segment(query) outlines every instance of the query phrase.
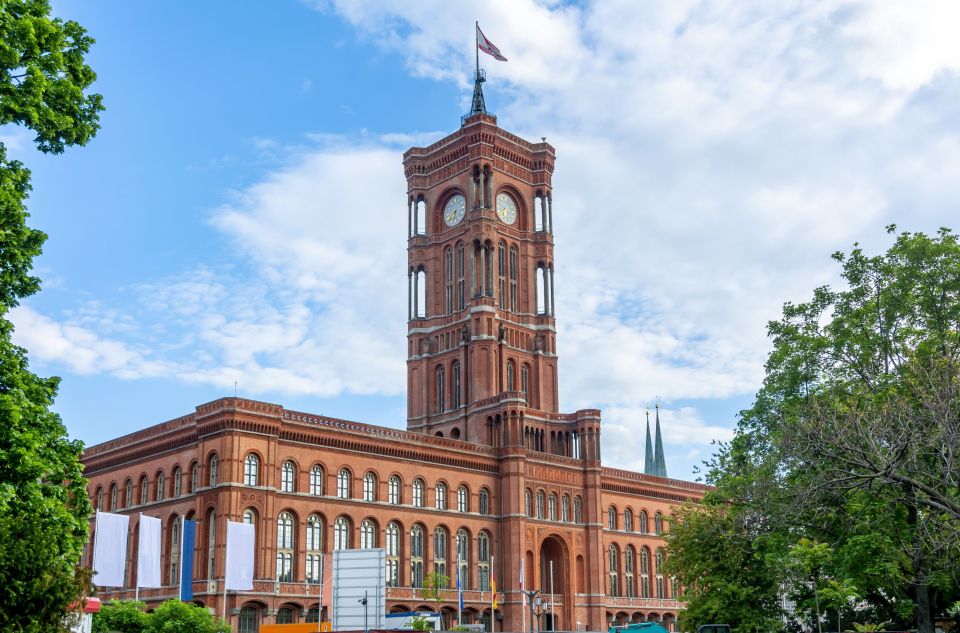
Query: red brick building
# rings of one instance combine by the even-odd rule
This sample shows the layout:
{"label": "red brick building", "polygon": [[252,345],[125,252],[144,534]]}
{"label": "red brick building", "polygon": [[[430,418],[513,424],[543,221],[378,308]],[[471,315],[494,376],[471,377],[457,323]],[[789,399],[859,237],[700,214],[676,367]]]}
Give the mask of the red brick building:
{"label": "red brick building", "polygon": [[[427,147],[409,149],[403,158],[409,196],[408,431],[402,431],[284,409],[281,405],[228,397],[197,407],[193,413],[87,449],[83,458],[95,507],[132,515],[127,588],[107,596],[134,597],[137,512],[162,518],[164,527],[163,564],[166,587],[139,591],[148,602],[174,597],[181,556],[194,556],[194,599],[222,612],[226,520],[254,522],[257,541],[254,590],[228,594],[226,608],[237,631],[255,631],[258,623],[312,620],[318,616],[320,556],[339,548],[383,547],[387,550],[388,611],[430,608],[418,590],[425,574],[435,569],[454,579],[459,559],[465,592],[464,621],[490,621],[490,576],[495,575],[498,591],[497,630],[520,631],[529,614],[520,610],[519,571],[523,559],[527,586],[549,595],[551,563],[556,622],[544,615],[542,628],[602,630],[612,621],[657,619],[672,629],[679,609],[675,586],[662,574],[661,532],[667,529],[672,505],[703,496],[699,484],[603,467],[600,452],[600,411],[558,412],[551,180],[556,152],[547,142],[531,143],[504,131],[484,109],[478,81],[479,104],[454,133]],[[183,516],[199,521],[195,552],[180,552],[178,520]],[[456,591],[450,590],[443,609],[448,618],[456,614]]]}

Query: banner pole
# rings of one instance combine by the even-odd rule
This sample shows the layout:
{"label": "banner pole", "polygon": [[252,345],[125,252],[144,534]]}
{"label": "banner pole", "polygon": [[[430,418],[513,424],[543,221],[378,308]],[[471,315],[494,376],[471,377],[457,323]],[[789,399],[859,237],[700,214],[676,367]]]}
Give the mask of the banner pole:
{"label": "banner pole", "polygon": [[143,515],[141,511],[138,515],[138,519],[137,528],[138,532],[137,536],[138,550],[136,554],[137,558],[136,571],[136,577],[134,582],[135,588],[135,602],[139,602],[139,582],[140,566],[139,553],[141,537],[140,531],[141,530]]}
{"label": "banner pole", "polygon": [[184,553],[183,555],[184,529],[185,525],[184,521],[185,515],[181,515],[181,525],[179,541],[179,550],[178,581],[178,600],[182,602],[183,596],[183,563]]}
{"label": "banner pole", "polygon": [[555,601],[554,584],[553,565],[553,561],[551,560],[549,565],[550,569],[550,582],[551,604],[551,631],[555,631],[557,629],[556,625],[555,612]]}
{"label": "banner pole", "polygon": [[322,553],[320,555],[320,589],[318,597],[318,633],[322,630],[322,607],[324,580],[324,573],[325,571],[324,566],[326,554]]}
{"label": "banner pole", "polygon": [[[491,616],[490,620],[491,624],[491,633],[495,633],[495,616],[496,594],[496,590],[495,575],[494,578],[494,582],[492,587],[491,600]],[[495,573],[495,556],[491,555],[491,574]]]}

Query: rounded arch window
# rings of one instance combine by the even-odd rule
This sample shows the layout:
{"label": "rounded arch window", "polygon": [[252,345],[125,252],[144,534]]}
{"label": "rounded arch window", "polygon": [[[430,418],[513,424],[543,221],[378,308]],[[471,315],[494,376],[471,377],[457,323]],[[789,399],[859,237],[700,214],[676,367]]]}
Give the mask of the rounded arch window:
{"label": "rounded arch window", "polygon": [[402,483],[400,477],[397,475],[392,475],[388,481],[388,503],[395,505],[401,504],[401,493]]}
{"label": "rounded arch window", "polygon": [[363,500],[370,502],[376,501],[377,496],[376,492],[377,484],[377,476],[372,472],[367,472],[364,477],[363,484]]}
{"label": "rounded arch window", "polygon": [[361,522],[360,537],[360,549],[371,549],[376,547],[376,527],[373,521],[369,519],[367,519]]}
{"label": "rounded arch window", "polygon": [[351,496],[350,486],[352,477],[350,470],[346,468],[342,468],[338,473],[337,480],[337,497],[343,499],[349,499]]}
{"label": "rounded arch window", "polygon": [[336,519],[334,526],[334,538],[333,549],[335,550],[350,549],[350,534],[351,528],[349,520],[345,516],[341,516]]}
{"label": "rounded arch window", "polygon": [[244,484],[250,486],[257,486],[259,478],[259,459],[255,454],[251,453],[246,456],[244,463]]}
{"label": "rounded arch window", "polygon": [[310,477],[310,495],[319,496],[323,495],[324,472],[322,466],[318,465],[311,466]]}
{"label": "rounded arch window", "polygon": [[458,488],[457,495],[457,508],[458,512],[465,513],[469,511],[469,492],[466,485],[462,485]]}

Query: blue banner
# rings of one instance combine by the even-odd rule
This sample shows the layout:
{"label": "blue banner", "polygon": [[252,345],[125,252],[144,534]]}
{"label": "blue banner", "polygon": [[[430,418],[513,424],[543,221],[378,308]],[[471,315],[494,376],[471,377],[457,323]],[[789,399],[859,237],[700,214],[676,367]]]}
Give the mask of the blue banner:
{"label": "blue banner", "polygon": [[180,596],[180,601],[192,601],[193,596],[192,591],[193,569],[195,545],[195,539],[196,525],[195,521],[184,519],[181,540]]}

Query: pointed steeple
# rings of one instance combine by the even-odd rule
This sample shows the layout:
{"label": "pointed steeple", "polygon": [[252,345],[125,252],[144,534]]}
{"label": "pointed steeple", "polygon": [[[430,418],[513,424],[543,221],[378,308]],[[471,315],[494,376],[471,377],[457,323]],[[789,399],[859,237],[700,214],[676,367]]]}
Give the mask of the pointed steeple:
{"label": "pointed steeple", "polygon": [[656,405],[655,451],[654,464],[654,474],[661,477],[667,477],[667,473],[663,445],[659,415],[659,402]]}
{"label": "pointed steeple", "polygon": [[654,474],[655,462],[652,442],[651,437],[649,415],[649,409],[646,412],[646,429],[645,450],[644,473],[647,474]]}
{"label": "pointed steeple", "polygon": [[486,81],[485,76],[485,71],[478,67],[475,73],[475,82],[470,112],[467,116],[473,116],[477,114],[487,114],[484,97],[482,89],[482,84]]}

